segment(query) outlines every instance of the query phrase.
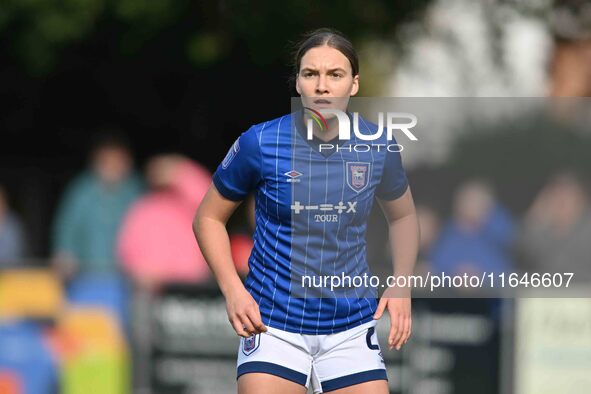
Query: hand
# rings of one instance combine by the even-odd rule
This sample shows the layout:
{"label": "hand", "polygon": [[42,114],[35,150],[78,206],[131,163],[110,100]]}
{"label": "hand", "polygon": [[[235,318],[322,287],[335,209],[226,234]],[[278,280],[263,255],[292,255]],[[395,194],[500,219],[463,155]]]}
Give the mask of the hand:
{"label": "hand", "polygon": [[411,300],[409,297],[401,298],[391,298],[385,292],[380,300],[374,318],[376,320],[380,319],[386,307],[390,315],[390,330],[388,338],[388,344],[390,351],[395,347],[398,351],[407,342],[411,334],[412,321],[411,316]]}
{"label": "hand", "polygon": [[237,289],[226,296],[226,306],[228,318],[234,329],[239,336],[247,338],[253,335],[268,331],[266,327],[262,322],[258,305],[248,291],[242,285],[241,288]]}

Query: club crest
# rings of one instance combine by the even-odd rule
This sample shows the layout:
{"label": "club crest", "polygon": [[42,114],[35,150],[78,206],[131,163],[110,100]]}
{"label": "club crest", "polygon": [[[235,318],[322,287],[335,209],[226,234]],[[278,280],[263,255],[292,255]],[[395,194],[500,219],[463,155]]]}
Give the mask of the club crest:
{"label": "club crest", "polygon": [[256,334],[258,335],[251,336],[247,338],[243,338],[242,348],[242,352],[247,356],[248,356],[258,349],[258,348],[260,344],[260,334]]}
{"label": "club crest", "polygon": [[350,188],[357,192],[360,192],[369,184],[370,163],[360,162],[346,162],[347,179],[347,183]]}

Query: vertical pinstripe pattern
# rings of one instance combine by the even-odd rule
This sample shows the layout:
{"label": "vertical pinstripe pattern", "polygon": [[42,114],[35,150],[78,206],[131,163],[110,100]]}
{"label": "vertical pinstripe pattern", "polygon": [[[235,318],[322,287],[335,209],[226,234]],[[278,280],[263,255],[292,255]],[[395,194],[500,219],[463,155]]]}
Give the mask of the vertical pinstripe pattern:
{"label": "vertical pinstripe pattern", "polygon": [[[280,146],[279,142],[281,126],[284,116],[279,121],[277,126],[276,137],[275,165],[275,180],[276,184],[279,184],[279,146]],[[273,325],[273,313],[275,306],[275,298],[277,290],[277,279],[280,271],[276,268],[275,273],[272,298],[271,303],[272,305],[270,315],[269,325]],[[278,251],[279,235],[282,225],[280,221],[275,236],[275,242],[274,249],[275,253],[273,261],[277,262]],[[279,217],[279,204],[275,204],[275,209],[277,217]],[[276,201],[280,201],[279,199]]]}
{"label": "vertical pinstripe pattern", "polygon": [[[358,306],[359,319],[364,320],[364,315],[363,313],[364,309],[362,305],[362,299],[364,298],[359,297],[357,289],[355,289],[356,299]],[[361,262],[358,252],[354,254],[355,262],[353,270],[354,275],[359,275],[360,271],[363,267],[360,266]],[[358,235],[356,235],[355,246],[359,245],[360,242],[365,242],[365,239],[360,239]],[[355,161],[358,162],[362,161],[359,156],[359,153],[355,152]],[[371,309],[371,305],[368,301],[368,308]],[[355,142],[357,142],[357,138],[355,138]],[[347,232],[347,240],[349,234]],[[371,171],[371,167],[368,171]],[[353,214],[357,216],[357,213]],[[367,222],[367,217],[365,219]],[[348,173],[345,175],[348,176]],[[362,257],[365,258],[365,255]],[[369,175],[371,176],[371,172]],[[347,169],[344,170],[347,171]]]}
{"label": "vertical pinstripe pattern", "polygon": [[[371,320],[376,307],[376,300],[360,294],[356,288],[346,299],[318,298],[318,294],[298,285],[300,274],[330,275],[335,274],[359,275],[368,272],[365,249],[365,234],[368,216],[372,206],[375,188],[381,182],[386,153],[360,152],[342,150],[329,156],[323,155],[293,127],[292,114],[252,127],[260,152],[260,181],[256,190],[254,247],[249,260],[250,273],[247,278],[246,287],[258,303],[265,324],[287,331],[311,334],[328,334],[345,330]],[[369,162],[366,178],[367,186],[360,191],[354,190],[347,181],[349,174],[347,162]],[[231,168],[225,172],[218,168],[219,177],[240,190],[241,178],[233,174]],[[250,154],[247,146],[241,146],[241,151],[234,160],[234,167],[242,165],[240,157]],[[350,209],[350,204],[356,204],[356,210],[339,212],[336,207],[341,202]],[[286,174],[292,170],[300,172],[296,182],[287,182],[289,178]],[[321,220],[314,215],[327,213],[331,214],[331,220]],[[305,208],[297,213],[292,207],[296,203]],[[374,126],[363,122],[364,129],[368,131]],[[329,207],[328,211],[320,211],[321,204]],[[346,148],[348,142],[340,146]]]}
{"label": "vertical pinstripe pattern", "polygon": [[[329,201],[328,188],[329,190],[329,171],[328,164],[329,162],[326,158],[324,161],[325,179],[324,184],[325,182],[324,189],[324,202]],[[322,236],[322,243],[320,253],[320,267],[319,271],[323,272],[322,268],[325,243],[325,238],[326,237]],[[322,307],[323,299],[322,297],[319,302],[320,303],[318,311],[318,318],[316,324],[317,335],[320,327],[320,323]],[[326,232],[326,222],[322,223],[323,231],[323,236]],[[338,241],[335,246],[338,248]]]}
{"label": "vertical pinstripe pattern", "polygon": [[[351,310],[351,306],[349,297],[344,298],[347,302],[347,312],[346,316],[347,318],[347,325],[351,324],[350,316]],[[346,184],[346,178],[342,176],[341,188],[341,192],[340,201],[344,201],[345,190]],[[337,260],[339,255],[340,249],[340,244],[341,243],[337,242],[337,252],[335,256],[334,263],[334,267],[333,271],[337,271]],[[338,152],[342,166],[342,172],[346,174],[346,167],[342,152]],[[334,310],[332,330],[335,330],[335,319],[337,314],[338,308],[338,300],[336,301]],[[347,271],[348,260],[348,254],[345,263],[345,271]],[[337,229],[337,233],[339,233],[341,225],[340,220]],[[355,296],[358,296],[357,291]],[[348,239],[348,233],[347,236]]]}
{"label": "vertical pinstripe pattern", "polygon": [[[267,226],[269,219],[268,215],[267,217],[262,216],[260,217],[265,219],[265,223],[262,227],[263,231],[262,237],[260,237],[262,244],[262,249],[263,253],[260,264],[262,266],[262,270],[260,286],[258,290],[259,296],[257,303],[260,305],[263,297],[262,291],[264,287],[264,283],[266,276],[266,251],[266,238]],[[265,181],[263,184],[263,190],[262,194],[265,199],[265,212],[269,211],[268,210],[268,185]],[[266,123],[263,125],[259,134],[259,145],[262,153],[262,149],[263,133],[268,122],[264,122]],[[264,175],[264,166],[262,166],[261,169]],[[263,155],[263,164],[265,160]],[[259,227],[257,224],[257,230]]]}
{"label": "vertical pinstripe pattern", "polygon": [[[308,300],[307,295],[307,287],[304,290],[304,306],[301,312],[301,319],[300,330],[302,333],[305,329],[304,324],[306,317],[306,305]],[[310,214],[311,214],[309,210],[307,214],[306,225],[307,225],[306,244],[304,252],[308,252],[310,237],[310,221],[311,223]],[[309,177],[312,177],[312,154],[313,152],[310,148],[309,152],[308,163],[308,170]],[[308,263],[307,258],[309,254],[305,253],[304,258],[303,264],[304,268],[304,275],[308,275],[308,269],[307,271]],[[308,201],[304,202],[305,204],[309,203],[311,199],[312,183],[308,181]],[[300,240],[292,238],[292,243]],[[292,218],[292,222],[295,222],[296,220]],[[295,238],[299,238],[296,234]]]}
{"label": "vertical pinstripe pattern", "polygon": [[[296,161],[296,140],[295,129],[293,126],[293,120],[290,116],[289,122],[290,128],[289,138],[290,137],[289,143],[291,151],[290,162],[290,168],[293,169]],[[288,322],[292,297],[288,296],[285,317],[284,321],[283,330],[287,330],[287,326]],[[290,205],[294,200],[294,188],[290,186]],[[290,268],[291,270],[292,247],[289,247],[288,259],[290,263]],[[290,295],[292,290],[291,284],[293,283],[290,279],[288,289],[288,295]],[[293,233],[292,228],[290,224],[289,229],[289,236],[291,241]]]}

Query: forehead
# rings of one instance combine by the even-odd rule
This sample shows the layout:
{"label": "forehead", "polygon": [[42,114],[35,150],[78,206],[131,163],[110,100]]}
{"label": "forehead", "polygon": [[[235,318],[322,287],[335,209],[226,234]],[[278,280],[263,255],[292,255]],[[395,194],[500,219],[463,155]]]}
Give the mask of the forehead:
{"label": "forehead", "polygon": [[103,146],[99,147],[94,151],[92,156],[98,159],[111,158],[115,157],[118,158],[123,157],[127,157],[129,154],[128,150],[122,146],[116,146]]}
{"label": "forehead", "polygon": [[345,70],[351,71],[352,69],[349,59],[341,52],[337,49],[324,45],[325,46],[315,47],[310,49],[305,53],[300,62],[300,69],[308,67],[313,68],[329,68],[327,69],[341,68]]}

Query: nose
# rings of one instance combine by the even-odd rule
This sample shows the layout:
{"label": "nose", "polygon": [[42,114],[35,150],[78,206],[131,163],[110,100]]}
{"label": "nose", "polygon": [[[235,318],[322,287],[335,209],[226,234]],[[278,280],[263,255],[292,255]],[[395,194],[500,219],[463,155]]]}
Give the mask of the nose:
{"label": "nose", "polygon": [[321,95],[329,92],[326,84],[326,76],[322,74],[320,74],[317,80],[316,91],[316,95]]}

